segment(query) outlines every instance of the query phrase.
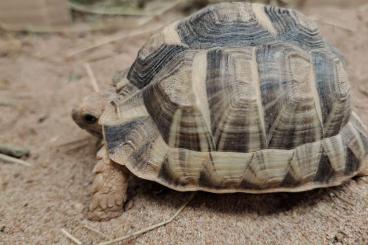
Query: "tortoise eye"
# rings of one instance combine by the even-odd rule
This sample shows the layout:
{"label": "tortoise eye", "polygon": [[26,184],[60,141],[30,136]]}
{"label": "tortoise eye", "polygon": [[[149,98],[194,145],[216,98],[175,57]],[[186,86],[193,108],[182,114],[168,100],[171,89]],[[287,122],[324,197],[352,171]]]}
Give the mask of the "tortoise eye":
{"label": "tortoise eye", "polygon": [[97,118],[94,116],[90,114],[85,114],[84,117],[83,116],[85,122],[89,124],[93,124],[97,122]]}

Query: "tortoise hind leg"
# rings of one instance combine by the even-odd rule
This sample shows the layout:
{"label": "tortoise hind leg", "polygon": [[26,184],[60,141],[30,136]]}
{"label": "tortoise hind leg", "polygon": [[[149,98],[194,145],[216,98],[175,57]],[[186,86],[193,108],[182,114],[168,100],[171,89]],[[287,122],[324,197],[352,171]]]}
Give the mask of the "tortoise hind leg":
{"label": "tortoise hind leg", "polygon": [[97,157],[98,161],[93,171],[96,175],[92,187],[92,199],[89,208],[88,219],[96,221],[105,221],[120,216],[123,211],[123,206],[126,200],[127,194],[128,179],[130,174],[127,168],[110,160],[107,154],[105,147],[104,147],[98,152]]}

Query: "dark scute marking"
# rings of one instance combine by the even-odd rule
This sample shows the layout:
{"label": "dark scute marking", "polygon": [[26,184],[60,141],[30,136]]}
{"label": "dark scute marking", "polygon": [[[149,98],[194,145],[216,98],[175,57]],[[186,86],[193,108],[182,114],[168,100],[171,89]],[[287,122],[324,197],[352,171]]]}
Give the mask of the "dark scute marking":
{"label": "dark scute marking", "polygon": [[[262,104],[265,111],[264,115],[266,134],[268,135],[272,126],[276,119],[283,104],[284,104],[285,96],[281,96],[284,92],[288,82],[281,74],[283,74],[282,70],[284,66],[282,64],[284,63],[283,59],[275,58],[276,54],[275,52],[280,49],[276,46],[266,45],[265,46],[258,48],[256,52],[256,57],[258,66],[258,70],[260,78],[260,87]],[[277,74],[272,76],[269,74]],[[273,102],[272,106],[269,105]]]}
{"label": "dark scute marking", "polygon": [[174,112],[178,109],[178,105],[175,104],[168,100],[166,96],[158,85],[153,85],[143,91],[143,100],[148,112],[152,118],[155,122],[162,136],[166,143],[168,142],[170,135],[170,129],[173,118]]}
{"label": "dark scute marking", "polygon": [[169,163],[167,157],[162,164],[158,175],[158,178],[162,180],[171,185],[176,186],[183,186],[178,180],[174,179],[171,173],[170,172],[169,167]]}
{"label": "dark scute marking", "polygon": [[347,151],[346,164],[344,174],[346,175],[350,175],[354,173],[359,170],[360,165],[360,161],[359,160],[352,151],[349,147],[347,147]]}
{"label": "dark scute marking", "polygon": [[333,103],[331,93],[331,84],[334,82],[330,80],[333,78],[333,73],[334,69],[331,63],[326,54],[314,52],[312,56],[312,60],[314,67],[315,76],[317,88],[321,105],[322,114],[323,122],[325,123],[332,109]]}
{"label": "dark scute marking", "polygon": [[227,138],[223,139],[222,138],[225,134],[221,134],[218,138],[216,144],[216,149],[220,149],[220,142],[223,142],[223,146],[220,151],[227,152],[247,152],[247,147],[249,140],[248,134],[226,132],[226,137]]}
{"label": "dark scute marking", "polygon": [[[296,89],[301,90],[300,84],[288,76],[291,72],[288,63],[287,57],[292,54],[305,52],[294,46],[284,43],[278,44],[266,45],[258,49],[256,55],[261,85],[261,97],[264,110],[264,117],[266,134],[269,140],[268,145],[269,148],[285,149],[292,149],[299,145],[319,140],[315,131],[319,131],[318,135],[322,135],[322,127],[313,123],[313,118],[317,113],[315,109],[315,104],[313,98],[309,97],[304,99],[301,98],[296,101],[292,101],[290,97]],[[314,115],[304,112],[311,111]]]}
{"label": "dark scute marking", "polygon": [[205,169],[201,171],[200,174],[198,181],[198,185],[202,187],[204,187],[216,189],[220,189],[222,186],[222,185],[214,183],[213,182],[208,174],[208,170],[207,172]]}
{"label": "dark scute marking", "polygon": [[132,156],[135,162],[135,167],[139,169],[143,167],[146,164],[149,157],[150,152],[152,145],[152,144],[150,141],[142,146],[132,154]]}
{"label": "dark scute marking", "polygon": [[[198,151],[212,151],[215,147],[213,143],[212,137],[209,132],[199,132],[199,128],[203,127],[204,123],[204,120],[200,112],[196,109],[192,107],[182,107],[182,116],[181,114],[182,119],[180,123],[180,129],[177,133],[174,145],[170,145],[170,147],[180,148]],[[175,112],[180,108],[177,104],[172,102],[164,93],[160,86],[155,84],[143,91],[144,102],[148,112],[156,124],[165,142],[169,144],[172,123]],[[206,141],[206,144],[201,144],[201,139]],[[196,118],[199,120],[186,120]],[[200,148],[205,145],[204,149]],[[198,123],[202,123],[202,125],[198,125]]]}
{"label": "dark scute marking", "polygon": [[359,134],[363,144],[363,149],[364,147],[365,154],[368,154],[368,139],[366,135],[365,135],[361,132],[359,132]]}
{"label": "dark scute marking", "polygon": [[[219,21],[218,15],[223,15],[226,10],[222,9],[221,5],[214,5],[214,8],[207,8],[192,16],[188,19],[180,23],[177,28],[177,31],[183,42],[192,48],[205,48],[229,46],[233,47],[256,46],[275,40],[271,33],[266,30],[257,22],[256,18],[252,18],[246,22],[241,21],[233,22]],[[237,8],[234,4],[227,14],[242,14],[237,12]],[[253,14],[250,9],[249,7],[249,14]]]}
{"label": "dark scute marking", "polygon": [[[213,133],[217,131],[219,124],[216,118],[219,113],[224,113],[224,111],[218,110],[217,105],[221,103],[220,100],[223,99],[219,96],[225,88],[225,85],[222,78],[222,70],[227,68],[222,66],[222,61],[227,58],[221,48],[211,49],[207,54],[207,66],[206,89],[207,95],[209,99],[209,106],[211,122],[211,129]],[[215,149],[219,150],[218,149],[220,140],[221,140],[221,135],[217,139],[215,143],[216,144]],[[221,149],[221,151],[226,151],[226,149]]]}
{"label": "dark scute marking", "polygon": [[[265,129],[269,140],[268,145],[269,148],[285,149],[292,149],[299,145],[319,140],[318,135],[322,135],[322,126],[313,122],[314,117],[317,116],[314,99],[310,96],[307,98],[300,97],[295,101],[291,100],[291,95],[295,94],[295,90],[302,92],[302,88],[299,82],[293,79],[287,74],[292,74],[287,58],[291,55],[304,53],[307,56],[306,52],[292,45],[285,43],[278,43],[280,44],[265,45],[257,49],[256,56],[261,84],[261,96],[264,112]],[[310,111],[314,114],[304,112]],[[317,135],[315,131],[319,131]]]}
{"label": "dark scute marking", "polygon": [[285,177],[280,186],[283,187],[295,187],[300,185],[301,183],[301,182],[295,179],[293,175],[289,172],[288,172]]}
{"label": "dark scute marking", "polygon": [[110,153],[114,153],[116,148],[117,148],[123,144],[128,140],[129,133],[130,133],[132,129],[139,125],[143,125],[145,123],[143,122],[138,120],[138,121],[129,122],[129,123],[123,125],[113,126],[104,126],[105,137],[107,144],[108,149]]}
{"label": "dark scute marking", "polygon": [[[220,91],[222,87],[220,83],[219,79],[221,76],[221,59],[223,55],[223,53],[221,49],[211,49],[207,54],[207,70],[206,75],[207,73],[206,82],[206,90],[208,98],[214,98],[214,95]],[[211,112],[211,118],[213,118],[213,113],[216,113],[212,111]],[[211,101],[210,102],[212,105]]]}
{"label": "dark scute marking", "polygon": [[240,188],[244,190],[258,190],[262,189],[259,185],[255,184],[254,184],[246,180],[242,180],[240,184],[239,185]]}
{"label": "dark scute marking", "polygon": [[[248,152],[250,146],[249,139],[257,140],[249,130],[253,125],[257,125],[259,132],[262,131],[260,122],[254,122],[257,120],[248,116],[258,110],[257,105],[238,99],[238,91],[241,86],[247,86],[242,82],[236,81],[237,77],[232,73],[232,69],[235,69],[237,60],[236,55],[228,51],[224,48],[217,48],[210,50],[207,54],[207,66],[206,89],[208,97],[209,108],[211,120],[211,127],[216,147],[216,150],[224,152]],[[260,132],[259,137],[260,147],[262,150],[265,141],[262,134]],[[232,128],[225,127],[225,125],[232,125]]]}
{"label": "dark scute marking", "polygon": [[337,135],[346,123],[351,112],[350,105],[350,94],[340,94],[338,87],[339,80],[336,68],[336,60],[341,61],[340,57],[335,54],[333,48],[314,51],[312,53],[312,61],[314,68],[316,85],[321,107],[324,128],[325,130],[324,137],[331,137]]}
{"label": "dark scute marking", "polygon": [[335,172],[328,157],[326,153],[322,152],[318,168],[317,172],[314,178],[315,183],[316,182],[327,183],[333,176]]}
{"label": "dark scute marking", "polygon": [[127,77],[129,81],[137,87],[142,88],[151,82],[155,75],[159,73],[165,65],[166,65],[177,55],[187,49],[183,46],[175,45],[161,45],[159,49],[154,52],[144,59],[140,59],[139,55],[133,64],[130,69]]}
{"label": "dark scute marking", "polygon": [[167,156],[161,166],[161,168],[159,171],[158,178],[160,179],[169,185],[174,186],[181,187],[185,187],[189,185],[193,185],[192,186],[196,185],[196,182],[192,179],[194,178],[184,178],[178,179],[173,176],[170,171],[169,166],[169,162]]}
{"label": "dark scute marking", "polygon": [[282,41],[286,41],[294,44],[305,49],[322,48],[326,46],[325,41],[320,37],[318,28],[316,29],[310,29],[300,24],[300,18],[303,18],[302,14],[299,13],[293,10],[275,7],[276,6],[265,6],[265,12],[268,16],[273,24],[273,25],[277,30],[279,34],[279,39]]}
{"label": "dark scute marking", "polygon": [[[181,148],[198,151],[211,151],[215,149],[215,147],[212,141],[212,136],[208,131],[204,132],[198,132],[198,128],[204,127],[204,120],[200,112],[196,109],[192,107],[189,107],[182,110],[182,119],[185,119],[180,122],[180,128],[181,130],[177,136],[178,143],[174,146],[177,148]],[[199,120],[190,123],[186,122],[185,118],[198,118]],[[205,139],[206,147],[203,149],[201,149],[201,140]],[[190,130],[192,132],[186,132]]]}

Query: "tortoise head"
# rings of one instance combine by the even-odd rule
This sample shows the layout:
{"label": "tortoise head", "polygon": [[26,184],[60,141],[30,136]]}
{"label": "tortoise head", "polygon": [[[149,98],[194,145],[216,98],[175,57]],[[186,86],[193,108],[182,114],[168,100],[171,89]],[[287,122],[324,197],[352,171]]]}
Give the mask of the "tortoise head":
{"label": "tortoise head", "polygon": [[84,98],[81,104],[76,108],[72,109],[72,118],[80,128],[86,130],[93,135],[98,137],[102,137],[102,129],[100,124],[98,123],[99,119],[103,112],[108,99],[107,95],[100,93],[94,93]]}

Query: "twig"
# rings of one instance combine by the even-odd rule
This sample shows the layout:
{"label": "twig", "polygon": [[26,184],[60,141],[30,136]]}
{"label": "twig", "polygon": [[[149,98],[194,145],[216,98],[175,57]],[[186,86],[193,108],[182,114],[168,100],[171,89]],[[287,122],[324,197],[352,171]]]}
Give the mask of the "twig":
{"label": "twig", "polygon": [[149,16],[154,14],[147,11],[141,10],[130,10],[127,8],[122,8],[114,10],[115,9],[108,9],[93,5],[94,4],[81,4],[73,1],[69,1],[69,7],[74,10],[77,11],[91,14],[104,15],[115,15],[136,16]]}
{"label": "twig", "polygon": [[4,102],[0,101],[0,107],[15,107],[17,106],[13,103],[9,102]]}
{"label": "twig", "polygon": [[148,227],[132,233],[128,235],[112,240],[100,243],[97,245],[107,245],[115,243],[129,239],[143,234],[147,232],[155,229],[165,225],[173,221],[182,211],[189,203],[194,198],[195,194],[196,193],[192,193],[189,198],[175,213],[175,214],[168,219],[159,223],[153,225]]}
{"label": "twig", "polygon": [[311,16],[311,20],[312,19],[315,21],[319,22],[323,24],[329,25],[349,32],[353,32],[352,33],[356,31],[356,29],[345,25],[339,24],[332,20],[328,20],[324,18],[321,18],[317,16]]}
{"label": "twig", "polygon": [[157,13],[155,15],[151,16],[142,22],[138,27],[136,31],[132,31],[128,33],[124,32],[125,33],[119,33],[106,38],[104,38],[90,45],[84,45],[69,52],[67,54],[65,57],[66,59],[70,59],[80,54],[107,44],[126,39],[136,37],[143,35],[152,33],[160,29],[161,29],[161,24],[159,27],[153,28],[148,28],[142,29],[142,27],[146,26],[146,25],[151,23],[154,18],[158,16],[162,16],[165,13],[173,9],[181,3],[182,3],[182,0],[177,0],[172,4],[168,5],[168,6]]}
{"label": "twig", "polygon": [[73,242],[76,244],[81,245],[82,243],[81,241],[76,238],[64,229],[62,227],[61,231],[63,234]]}
{"label": "twig", "polygon": [[99,92],[100,91],[98,86],[97,81],[92,70],[90,65],[88,64],[90,63],[85,63],[84,66],[86,70],[89,77],[90,77],[90,81],[95,92]]}
{"label": "twig", "polygon": [[132,31],[128,33],[124,32],[125,33],[120,33],[110,36],[112,37],[103,38],[95,43],[90,45],[84,45],[69,52],[65,57],[66,59],[70,59],[80,54],[90,50],[93,49],[97,48],[101,46],[121,40],[128,39],[128,38],[137,37],[146,34],[151,33],[159,29],[160,28],[156,28],[147,30],[143,29],[143,30]]}
{"label": "twig", "polygon": [[177,7],[179,4],[187,2],[184,0],[178,0],[176,1],[175,1],[171,4],[167,4],[169,5],[165,8],[161,9],[161,11],[159,11],[153,15],[156,16],[160,16],[165,13]]}
{"label": "twig", "polygon": [[87,147],[89,144],[87,141],[86,143],[73,147],[75,148],[68,149],[64,151],[66,154],[70,154],[78,151],[82,149]]}
{"label": "twig", "polygon": [[88,224],[83,224],[83,227],[97,234],[106,239],[110,239],[110,237],[109,237],[103,233],[96,229],[87,225]]}
{"label": "twig", "polygon": [[10,156],[18,158],[20,158],[24,156],[29,155],[30,151],[31,150],[16,147],[8,145],[0,145],[0,153]]}
{"label": "twig", "polygon": [[91,138],[88,137],[86,138],[85,138],[74,140],[68,142],[57,144],[56,147],[66,147],[66,146],[78,144],[83,143],[86,141],[87,141]]}
{"label": "twig", "polygon": [[[40,26],[30,25],[24,26],[9,24],[1,22],[0,23],[0,29],[11,32],[20,32],[22,31],[36,33],[66,33],[83,32],[94,31],[93,27],[89,26],[81,28],[76,28],[75,26],[69,27],[71,26],[60,26],[56,27],[46,26]],[[102,29],[101,27],[97,28],[97,30]]]}
{"label": "twig", "polygon": [[25,161],[15,158],[5,155],[0,153],[0,160],[7,161],[5,162],[17,163],[25,166],[30,167],[33,165]]}
{"label": "twig", "polygon": [[62,151],[68,154],[74,152],[75,152],[88,146],[89,142],[89,138],[82,138],[84,139],[79,139],[71,141],[64,143],[58,144],[54,146],[56,148],[64,150]]}
{"label": "twig", "polygon": [[43,33],[77,33],[90,32],[104,30],[114,28],[118,28],[124,21],[115,21],[110,23],[111,22],[102,21],[97,23],[91,24],[76,24],[69,26],[44,26],[26,25],[28,26],[18,25],[8,24],[0,21],[0,30],[4,30],[10,32],[18,32]]}

